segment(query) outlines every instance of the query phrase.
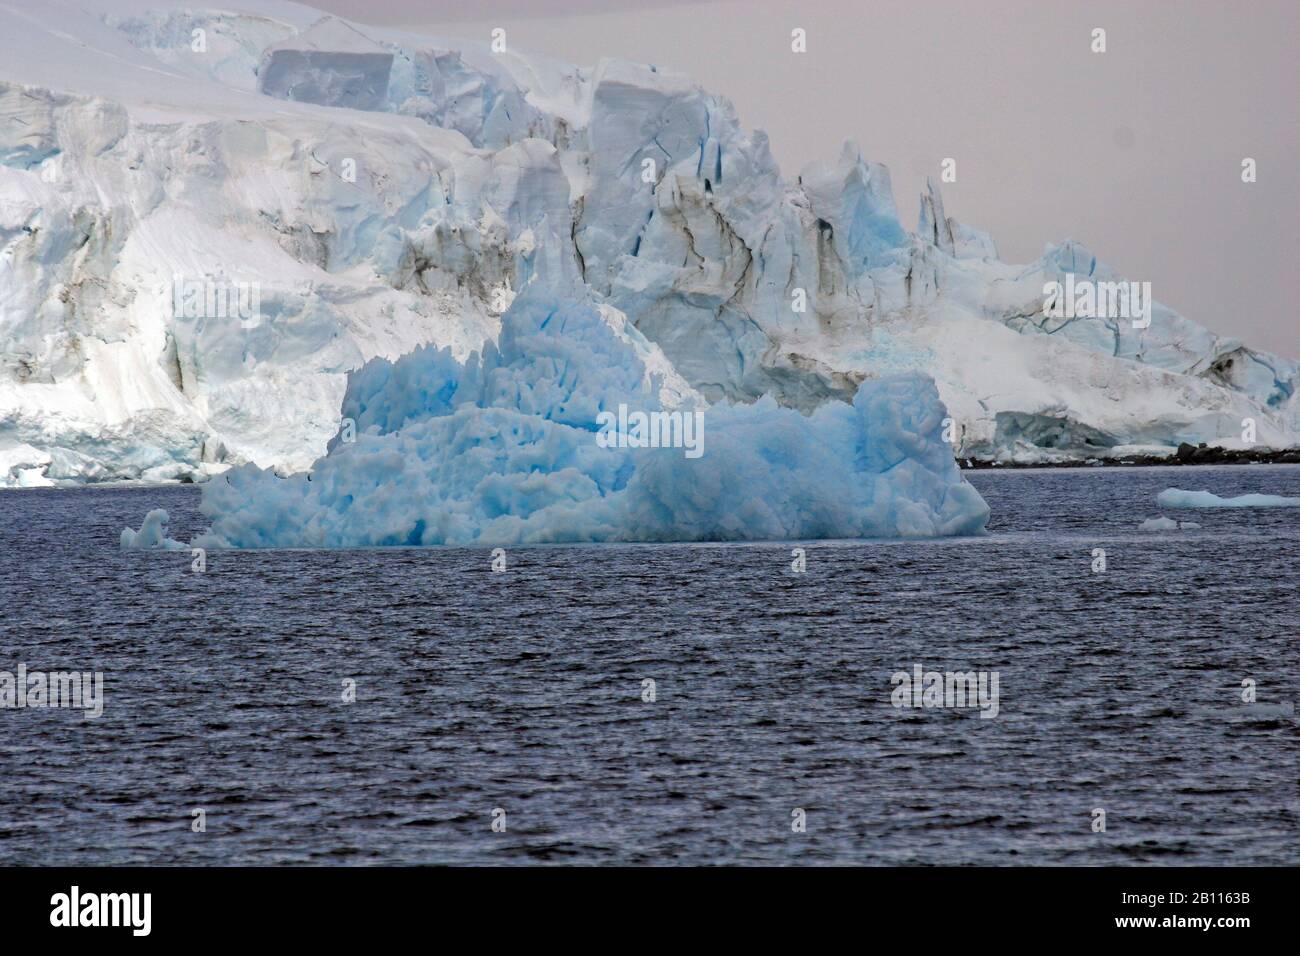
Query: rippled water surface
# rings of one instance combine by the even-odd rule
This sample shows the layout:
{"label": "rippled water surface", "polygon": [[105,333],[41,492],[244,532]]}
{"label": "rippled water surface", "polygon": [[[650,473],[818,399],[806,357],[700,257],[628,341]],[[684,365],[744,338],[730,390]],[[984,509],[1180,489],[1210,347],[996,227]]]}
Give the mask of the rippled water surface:
{"label": "rippled water surface", "polygon": [[[106,708],[98,721],[67,710],[0,709],[0,863],[861,863],[1294,864],[1300,861],[1300,737],[1295,708],[1300,671],[1300,508],[1164,512],[1203,525],[1198,531],[1138,532],[1163,487],[1300,495],[1300,467],[1092,469],[970,474],[995,515],[987,538],[930,542],[807,542],[807,573],[791,571],[791,544],[511,548],[505,574],[492,573],[486,550],[210,552],[207,573],[191,573],[189,553],[121,553],[117,533],[158,505],[170,509],[173,536],[188,538],[203,527],[192,486],[0,492],[0,668],[103,670]],[[997,671],[1000,711],[894,708],[890,675],[918,664],[928,670]],[[206,810],[206,833],[191,832],[193,809]],[[1245,678],[1257,682],[1257,703],[1241,702]],[[794,809],[806,811],[807,833],[791,832]],[[1092,549],[1106,550],[1107,571],[1094,574]],[[1106,832],[1092,832],[1093,808],[1106,810]],[[506,832],[492,832],[493,809],[505,810]],[[343,703],[344,680],[356,680],[356,703]]]}

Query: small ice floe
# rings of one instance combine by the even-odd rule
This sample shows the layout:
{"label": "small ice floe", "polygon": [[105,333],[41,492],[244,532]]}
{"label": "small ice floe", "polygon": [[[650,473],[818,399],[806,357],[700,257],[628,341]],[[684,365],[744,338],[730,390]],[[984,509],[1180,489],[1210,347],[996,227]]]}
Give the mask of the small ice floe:
{"label": "small ice floe", "polygon": [[1158,493],[1156,500],[1161,507],[1182,508],[1258,507],[1300,507],[1300,497],[1291,497],[1252,493],[1230,498],[1224,498],[1207,491],[1188,491],[1174,488],[1170,488]]}
{"label": "small ice floe", "polygon": [[168,512],[164,509],[154,509],[148,512],[139,530],[134,531],[128,527],[121,532],[120,547],[125,550],[172,550],[187,549],[188,545],[167,537]]}
{"label": "small ice floe", "polygon": [[1165,517],[1145,519],[1139,526],[1139,530],[1148,531],[1185,530],[1197,529],[1202,526],[1193,522],[1181,522]]}
{"label": "small ice floe", "polygon": [[1245,703],[1225,708],[1217,715],[1231,722],[1240,723],[1277,723],[1294,722],[1296,718],[1295,706],[1293,702],[1286,701],[1274,703],[1259,702]]}

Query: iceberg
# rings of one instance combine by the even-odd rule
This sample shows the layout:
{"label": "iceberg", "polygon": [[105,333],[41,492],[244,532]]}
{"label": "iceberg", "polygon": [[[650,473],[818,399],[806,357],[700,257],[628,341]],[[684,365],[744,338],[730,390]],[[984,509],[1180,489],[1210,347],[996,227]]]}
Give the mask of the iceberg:
{"label": "iceberg", "polygon": [[1225,499],[1208,491],[1189,491],[1173,488],[1168,488],[1157,495],[1157,503],[1163,507],[1176,508],[1229,508],[1252,507],[1300,507],[1300,497],[1292,497],[1252,493]]}
{"label": "iceberg", "polygon": [[[575,287],[570,298],[539,285],[524,290],[503,317],[499,341],[459,361],[451,349],[426,346],[394,361],[375,359],[350,376],[342,408],[344,427],[310,470],[285,477],[249,463],[203,485],[201,508],[212,524],[194,545],[213,548],[436,546],[490,546],[563,542],[716,541],[968,535],[982,533],[990,511],[978,492],[962,478],[942,433],[946,413],[932,380],[913,374],[889,375],[861,382],[851,402],[828,402],[806,416],[767,397],[751,404],[686,407],[700,416],[708,440],[695,450],[652,441],[634,425],[617,442],[600,440],[619,405],[649,413],[664,412],[660,374],[646,375],[646,364],[613,317]],[[155,510],[138,533],[124,531],[123,547],[151,547],[165,535],[165,517]]]}
{"label": "iceberg", "polygon": [[186,544],[167,537],[167,527],[169,520],[169,513],[164,509],[153,509],[148,512],[138,532],[126,527],[121,533],[120,545],[123,550],[176,550],[188,548]]}

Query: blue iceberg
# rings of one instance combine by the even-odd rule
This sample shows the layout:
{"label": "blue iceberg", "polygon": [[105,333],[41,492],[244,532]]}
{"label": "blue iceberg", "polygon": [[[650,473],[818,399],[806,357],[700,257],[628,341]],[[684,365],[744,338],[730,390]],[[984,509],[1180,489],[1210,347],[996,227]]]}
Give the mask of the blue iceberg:
{"label": "blue iceberg", "polygon": [[750,405],[664,407],[658,375],[649,375],[628,329],[618,329],[591,299],[529,289],[504,314],[499,339],[461,363],[449,349],[421,348],[394,361],[375,359],[351,375],[342,408],[344,428],[309,471],[285,477],[247,464],[205,484],[200,507],[212,525],[194,544],[218,548],[424,546],[492,546],[536,543],[714,541],[969,535],[982,532],[990,512],[977,491],[964,480],[941,434],[946,413],[932,379],[914,373],[864,380],[851,403],[829,402],[807,416],[765,397]]}

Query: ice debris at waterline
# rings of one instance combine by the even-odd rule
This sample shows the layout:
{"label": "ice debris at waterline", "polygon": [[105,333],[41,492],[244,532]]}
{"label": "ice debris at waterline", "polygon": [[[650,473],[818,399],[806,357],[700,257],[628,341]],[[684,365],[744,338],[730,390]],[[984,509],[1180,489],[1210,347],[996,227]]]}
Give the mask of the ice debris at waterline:
{"label": "ice debris at waterline", "polygon": [[1230,498],[1224,498],[1207,491],[1189,491],[1173,488],[1158,493],[1156,501],[1160,506],[1174,508],[1272,507],[1300,507],[1300,497],[1292,497],[1264,494],[1246,494]]}
{"label": "ice debris at waterline", "polygon": [[284,477],[248,464],[204,485],[201,509],[212,525],[194,544],[217,548],[479,545],[574,542],[741,540],[943,536],[981,533],[990,511],[978,492],[963,479],[941,434],[945,412],[932,379],[909,373],[863,381],[851,403],[829,402],[807,416],[765,397],[750,405],[714,405],[703,409],[703,455],[689,458],[680,447],[643,447],[648,436],[598,442],[604,413],[623,404],[646,413],[663,412],[661,375],[648,376],[632,330],[620,328],[589,301],[526,290],[504,316],[499,341],[459,363],[450,349],[420,348],[393,362],[376,358],[349,377],[341,415],[355,422],[355,440],[339,435],[309,472]]}
{"label": "ice debris at waterline", "polygon": [[[934,181],[925,186],[914,231],[901,221],[888,170],[854,144],[800,169],[782,170],[766,133],[746,128],[733,104],[668,69],[607,58],[584,68],[481,43],[346,23],[284,0],[79,0],[0,5],[0,486],[207,479],[245,461],[286,472],[308,469],[335,430],[346,374],[377,355],[393,359],[423,344],[452,347],[462,359],[498,332],[501,291],[523,289],[539,255],[577,261],[582,281],[660,348],[684,380],[710,400],[752,401],[764,394],[805,413],[829,401],[851,401],[862,377],[909,370],[932,376],[957,428],[953,449],[962,459],[1030,463],[1173,456],[1180,445],[1235,446],[1245,418],[1256,424],[1254,448],[1300,448],[1300,363],[1214,333],[1156,301],[1145,329],[1093,307],[1059,319],[1044,287],[1079,292],[1126,281],[1093,250],[1067,239],[1028,263],[1001,262],[994,238],[955,217]],[[195,56],[186,38],[203,34],[214,48]],[[827,132],[845,117],[827,110]]]}

